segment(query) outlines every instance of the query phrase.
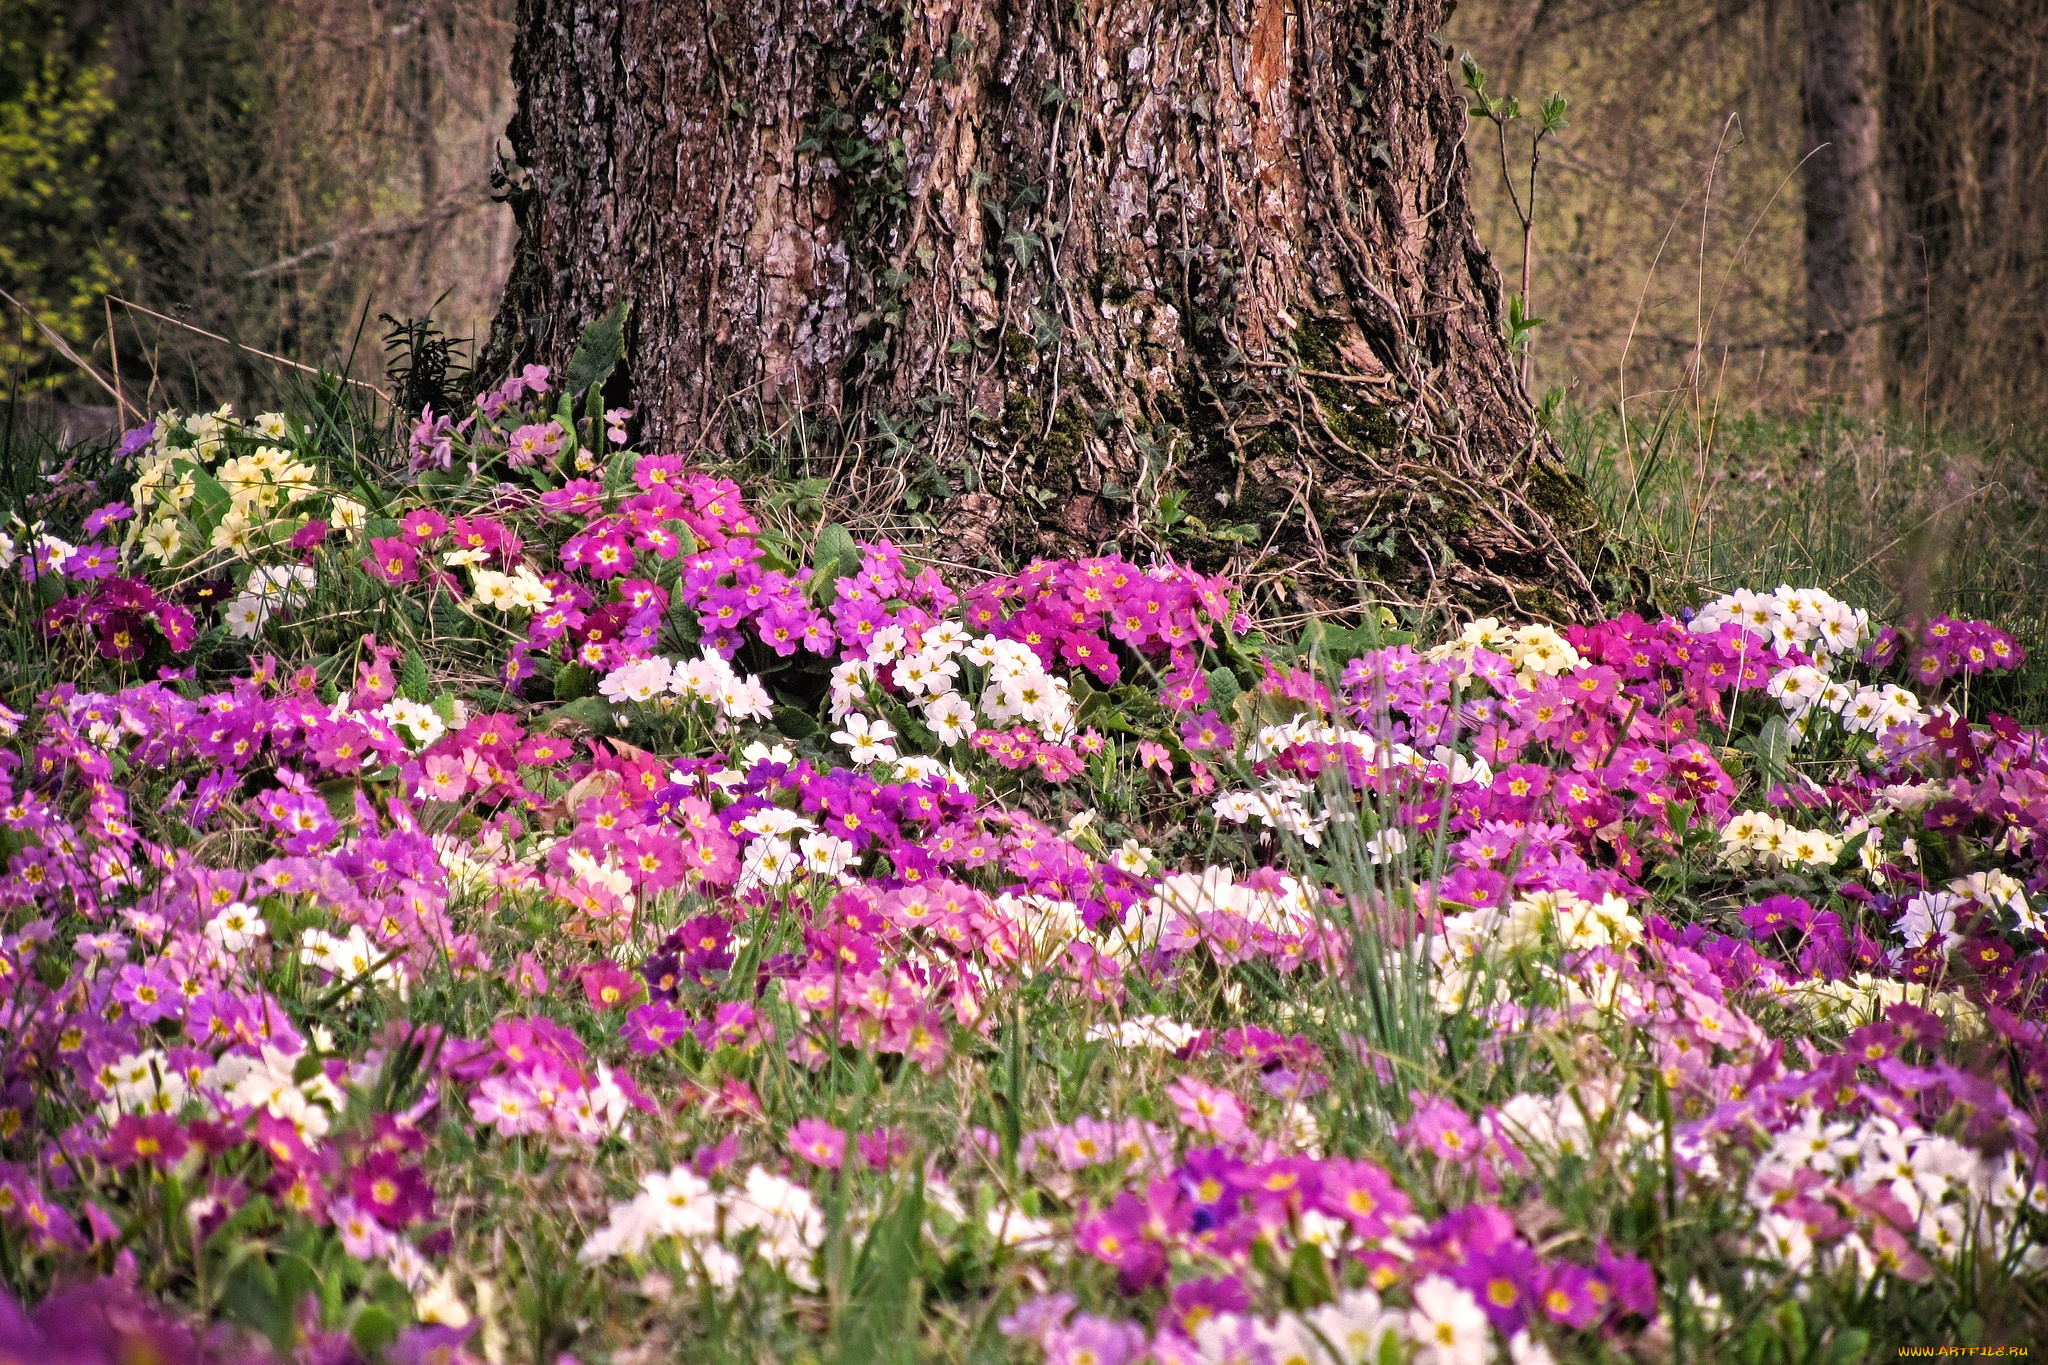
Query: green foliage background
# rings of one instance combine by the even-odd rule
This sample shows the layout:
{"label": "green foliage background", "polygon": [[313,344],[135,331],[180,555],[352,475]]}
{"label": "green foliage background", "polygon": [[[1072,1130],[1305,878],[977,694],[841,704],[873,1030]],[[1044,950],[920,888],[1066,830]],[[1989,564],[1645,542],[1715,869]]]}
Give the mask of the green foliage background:
{"label": "green foliage background", "polygon": [[[67,24],[64,9],[50,0],[0,0],[0,284],[70,343],[82,346],[101,320],[101,295],[116,286],[135,263],[114,228],[117,211],[110,183],[109,146],[118,122],[111,92],[115,77],[102,36]],[[41,338],[23,339],[23,319],[16,312],[0,335],[0,391],[51,389],[69,377],[69,369],[52,366],[49,347]]]}
{"label": "green foliage background", "polygon": [[[370,337],[380,310],[437,318],[460,335],[488,318],[509,249],[509,215],[486,194],[490,149],[509,109],[510,0],[430,0],[402,8],[308,0],[0,0],[0,282],[108,376],[118,347],[124,389],[139,406],[276,406],[278,366],[189,329],[201,327],[242,345],[375,379],[383,361]],[[42,395],[103,406],[109,395],[62,358],[12,308],[0,333],[0,394]],[[167,321],[101,302],[109,292],[174,319]]]}

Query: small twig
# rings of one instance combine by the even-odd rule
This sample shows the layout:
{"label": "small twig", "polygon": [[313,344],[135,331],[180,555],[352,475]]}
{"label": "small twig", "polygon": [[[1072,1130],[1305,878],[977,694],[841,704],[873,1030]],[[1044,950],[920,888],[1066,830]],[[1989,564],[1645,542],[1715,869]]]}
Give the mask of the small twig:
{"label": "small twig", "polygon": [[373,224],[342,233],[336,237],[245,273],[244,280],[253,281],[288,272],[317,259],[333,255],[359,242],[406,236],[447,220],[488,201],[479,187],[472,186],[462,195],[442,202],[418,217],[393,223]]}
{"label": "small twig", "polygon": [[121,377],[117,338],[110,300],[103,294],[103,307],[105,311],[114,387],[116,393],[117,401],[124,410],[127,406],[124,395],[124,387]]}
{"label": "small twig", "polygon": [[[269,361],[318,377],[325,377],[325,372],[317,368],[255,348],[140,305],[119,296],[107,295],[115,302],[119,302],[128,308]],[[388,393],[371,383],[345,375],[337,374],[333,376],[343,382],[369,391],[388,403],[393,401]]]}

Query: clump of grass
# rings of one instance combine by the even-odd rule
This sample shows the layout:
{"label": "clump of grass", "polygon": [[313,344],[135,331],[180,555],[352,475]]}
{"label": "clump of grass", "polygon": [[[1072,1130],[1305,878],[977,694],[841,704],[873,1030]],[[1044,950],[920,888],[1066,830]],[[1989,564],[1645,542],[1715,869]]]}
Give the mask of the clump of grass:
{"label": "clump of grass", "polygon": [[2048,713],[2048,437],[2021,428],[1983,434],[1962,428],[1849,419],[1829,409],[1789,418],[1749,414],[1716,423],[1679,416],[1626,428],[1612,412],[1566,407],[1553,418],[1553,432],[1616,532],[1650,571],[1656,603],[1669,610],[1736,587],[1816,586],[1889,617],[1940,612],[1999,623],[2028,647],[2030,666],[2003,682],[1997,705],[2032,724]]}

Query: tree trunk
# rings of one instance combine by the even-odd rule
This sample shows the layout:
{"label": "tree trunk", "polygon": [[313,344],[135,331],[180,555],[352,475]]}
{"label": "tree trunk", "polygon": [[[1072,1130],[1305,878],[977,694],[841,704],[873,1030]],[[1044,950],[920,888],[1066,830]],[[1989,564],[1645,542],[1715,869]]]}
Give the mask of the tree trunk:
{"label": "tree trunk", "polygon": [[1447,1],[1196,0],[1165,6],[1134,0],[749,0],[726,11],[690,0],[523,0],[514,69],[521,96],[510,134],[521,249],[485,362],[563,361],[587,323],[628,302],[626,381],[646,437],[669,448],[737,450],[754,437],[803,429],[858,514],[926,517],[954,539],[954,558],[1163,549],[1212,571],[1231,567],[1297,600],[1353,604],[1361,573],[1404,595],[1560,616],[1593,607],[1602,539],[1591,503],[1539,434],[1502,339],[1499,277],[1471,224],[1464,109],[1435,33]]}
{"label": "tree trunk", "polygon": [[1871,0],[1802,0],[1804,39],[1803,111],[1808,154],[1803,164],[1810,365],[1815,387],[1873,411],[1883,399],[1882,346],[1883,282],[1886,263],[1880,160],[1881,51],[1879,30]]}

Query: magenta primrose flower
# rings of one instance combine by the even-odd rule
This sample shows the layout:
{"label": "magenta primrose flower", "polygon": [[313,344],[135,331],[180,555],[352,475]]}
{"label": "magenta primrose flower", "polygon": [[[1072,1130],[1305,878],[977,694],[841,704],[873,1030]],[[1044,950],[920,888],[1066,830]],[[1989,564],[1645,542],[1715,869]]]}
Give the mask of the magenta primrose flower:
{"label": "magenta primrose flower", "polygon": [[1234,1143],[1247,1133],[1246,1117],[1242,1106],[1235,1096],[1191,1076],[1184,1076],[1168,1087],[1165,1094],[1175,1105],[1179,1121],[1194,1133],[1218,1142]]}
{"label": "magenta primrose flower", "polygon": [[792,1152],[811,1164],[823,1169],[839,1170],[844,1162],[846,1151],[846,1136],[844,1132],[817,1118],[805,1118],[792,1127],[787,1134],[787,1141]]}

